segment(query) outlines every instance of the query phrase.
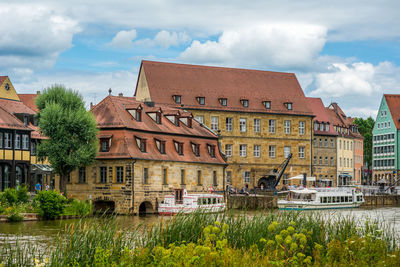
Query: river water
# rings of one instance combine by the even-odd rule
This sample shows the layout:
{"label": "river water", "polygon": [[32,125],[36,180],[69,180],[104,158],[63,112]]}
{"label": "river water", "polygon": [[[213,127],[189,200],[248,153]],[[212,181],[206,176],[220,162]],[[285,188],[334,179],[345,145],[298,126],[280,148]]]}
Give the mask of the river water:
{"label": "river water", "polygon": [[[12,223],[0,223],[0,245],[5,242],[9,242],[16,239],[20,241],[27,241],[44,242],[52,240],[59,232],[64,230],[66,225],[77,221],[79,219],[72,219],[68,220],[46,221],[35,221]],[[365,208],[342,210],[334,210],[312,211],[315,212],[321,213],[327,218],[331,218],[341,216],[352,216],[361,221],[369,220],[372,221],[376,219],[394,229],[398,236],[400,236],[400,207],[381,207],[379,208]],[[130,228],[132,229],[136,227],[140,224],[148,224],[157,223],[162,217],[154,215],[149,215],[144,217],[134,216],[118,216],[116,219],[120,227],[127,230]],[[251,211],[247,212],[250,216],[258,212]],[[100,218],[90,218],[84,220],[100,220]],[[275,210],[270,212],[283,212],[281,211]],[[241,213],[241,211],[237,211],[237,213]],[[307,213],[311,211],[303,211]]]}

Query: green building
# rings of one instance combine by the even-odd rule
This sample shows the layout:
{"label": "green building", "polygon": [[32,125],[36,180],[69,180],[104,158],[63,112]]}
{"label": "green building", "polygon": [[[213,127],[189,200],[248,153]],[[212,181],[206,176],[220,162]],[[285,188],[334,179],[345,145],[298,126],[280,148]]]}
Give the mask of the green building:
{"label": "green building", "polygon": [[393,95],[385,94],[382,98],[373,131],[373,182],[380,184],[390,184],[394,182],[396,178],[396,174],[399,169],[400,164],[399,160],[399,142],[400,134],[399,136],[400,124],[399,120],[400,118],[400,95]]}

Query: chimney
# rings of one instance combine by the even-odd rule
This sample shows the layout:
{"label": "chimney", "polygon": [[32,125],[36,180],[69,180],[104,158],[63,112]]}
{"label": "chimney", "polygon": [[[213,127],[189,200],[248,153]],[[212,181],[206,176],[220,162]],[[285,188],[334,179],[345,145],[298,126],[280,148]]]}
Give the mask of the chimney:
{"label": "chimney", "polygon": [[145,101],[144,104],[149,107],[154,107],[155,105],[155,103],[151,101]]}
{"label": "chimney", "polygon": [[123,93],[119,93],[118,95],[119,97],[123,97]]}
{"label": "chimney", "polygon": [[36,94],[39,95],[40,93],[40,91],[37,91]]}
{"label": "chimney", "polygon": [[93,107],[93,102],[90,102],[90,109],[94,108]]}
{"label": "chimney", "polygon": [[111,96],[112,90],[110,87],[108,91],[109,95],[110,96]]}

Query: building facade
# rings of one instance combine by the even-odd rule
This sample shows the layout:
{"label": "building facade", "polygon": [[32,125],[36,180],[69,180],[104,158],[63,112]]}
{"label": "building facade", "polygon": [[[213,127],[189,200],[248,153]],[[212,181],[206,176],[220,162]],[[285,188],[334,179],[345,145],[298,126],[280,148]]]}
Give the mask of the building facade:
{"label": "building facade", "polygon": [[[336,142],[337,152],[337,184],[338,186],[354,184],[361,184],[361,170],[362,164],[355,164],[355,158],[357,155],[357,160],[363,162],[363,137],[358,131],[358,127],[353,122],[353,118],[346,116],[337,103],[332,103],[325,109],[332,120],[334,129],[337,134]],[[357,142],[357,150],[354,148]]]}
{"label": "building facade", "polygon": [[259,186],[260,179],[266,177],[283,162],[291,152],[293,156],[280,185],[288,183],[288,178],[304,173],[311,174],[311,158],[312,128],[313,113],[309,107],[305,96],[294,74],[252,70],[226,68],[143,61],[140,70],[135,95],[138,101],[152,101],[191,112],[197,121],[205,125],[214,132],[220,135],[221,145],[229,165],[226,171],[227,182],[238,188],[249,186],[250,188]]}
{"label": "building facade", "polygon": [[224,187],[224,171],[226,163],[219,149],[218,136],[195,121],[190,113],[174,108],[137,101],[133,97],[109,96],[91,109],[98,123],[100,150],[94,164],[82,167],[71,173],[67,186],[67,192],[70,197],[81,199],[91,199],[97,209],[106,206],[118,213],[148,213],[155,212],[164,195],[173,193],[175,189],[186,189],[188,193],[199,192],[210,192],[210,188],[221,192]]}
{"label": "building facade", "polygon": [[313,122],[313,129],[314,133],[312,153],[313,163],[313,174],[316,178],[316,185],[321,187],[332,186],[336,186],[337,181],[337,146],[337,134],[334,129],[333,124],[327,112],[321,99],[319,98],[312,98],[308,97],[307,99],[313,112],[316,116]]}
{"label": "building facade", "polygon": [[399,136],[398,132],[400,128],[399,120],[400,116],[400,95],[393,95],[385,94],[382,98],[376,119],[372,134],[373,134],[373,147],[372,151],[373,155],[373,182],[390,184],[396,181],[399,168],[399,147],[398,149]]}

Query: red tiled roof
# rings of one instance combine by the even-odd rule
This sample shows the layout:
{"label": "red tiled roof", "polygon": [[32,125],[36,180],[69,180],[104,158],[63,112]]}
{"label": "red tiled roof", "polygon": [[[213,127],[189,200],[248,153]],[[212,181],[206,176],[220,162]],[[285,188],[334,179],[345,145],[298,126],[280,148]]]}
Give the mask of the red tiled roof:
{"label": "red tiled roof", "polygon": [[393,120],[397,129],[400,129],[400,95],[390,94],[384,94],[385,99],[391,114]]}
{"label": "red tiled roof", "polygon": [[18,96],[23,103],[31,109],[37,113],[38,111],[38,109],[35,103],[35,100],[37,96],[37,94],[18,94]]}
{"label": "red tiled roof", "polygon": [[0,85],[9,77],[7,76],[0,76]]}
{"label": "red tiled roof", "polygon": [[316,117],[312,120],[319,123],[327,123],[330,125],[329,130],[327,133],[326,131],[314,130],[315,135],[316,134],[320,134],[337,135],[337,134],[333,127],[333,123],[326,110],[321,99],[322,98],[317,98],[307,97],[307,100],[311,109]]}
{"label": "red tiled roof", "polygon": [[359,139],[363,139],[363,136],[358,132],[352,132],[351,130],[351,126],[354,125],[353,120],[354,122],[354,118],[346,116],[345,114],[342,110],[337,103],[331,103],[328,107],[324,108],[327,112],[333,123],[333,125],[349,129],[349,134],[347,134],[337,133],[344,136],[357,138]]}
{"label": "red tiled roof", "polygon": [[[287,73],[253,70],[181,64],[147,61],[142,61],[141,69],[145,74],[150,93],[151,101],[161,104],[171,105],[180,107],[181,105],[175,103],[172,97],[174,95],[181,95],[181,102],[185,108],[225,110],[234,111],[276,113],[307,115],[312,116],[312,112],[309,107],[305,96],[302,89],[293,73]],[[205,96],[205,105],[200,105],[197,101],[196,97]],[[283,103],[293,102],[293,110],[288,110]],[[227,106],[222,106],[219,101],[219,98],[227,98]],[[265,101],[271,101],[271,109],[266,109],[262,102]],[[242,105],[240,101],[244,99],[250,100],[247,108]]]}
{"label": "red tiled roof", "polygon": [[[132,97],[108,96],[91,109],[97,121],[100,131],[99,136],[111,136],[112,143],[109,152],[99,152],[98,158],[104,159],[111,158],[132,158],[154,160],[164,160],[205,163],[224,164],[226,163],[219,152],[217,136],[209,130],[203,127],[196,121],[192,119],[192,128],[187,127],[184,123],[180,123],[178,127],[162,115],[162,124],[157,124],[146,112],[148,108],[153,111],[156,107],[148,107],[144,103],[137,101]],[[143,109],[141,121],[136,121],[125,107],[142,104]],[[147,139],[146,144],[146,152],[141,152],[136,144],[135,136],[139,138]],[[165,146],[166,154],[161,154],[158,150],[155,143],[154,138],[165,141]],[[175,149],[174,140],[184,144],[184,156],[179,155]],[[192,151],[190,142],[194,142],[200,144],[200,156],[196,157]],[[207,150],[207,144],[215,145],[215,158],[211,157]],[[163,110],[163,106],[157,106],[156,108]]]}
{"label": "red tiled roof", "polygon": [[0,99],[0,107],[4,108],[6,110],[10,113],[15,114],[27,114],[34,115],[37,113],[34,111],[23,103],[24,102],[19,101],[9,100],[4,99]]}
{"label": "red tiled roof", "polygon": [[15,116],[2,107],[0,107],[0,128],[10,129],[21,130],[31,130],[21,121]]}

